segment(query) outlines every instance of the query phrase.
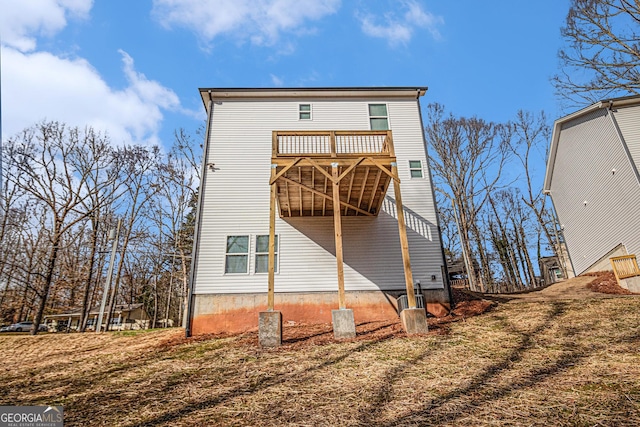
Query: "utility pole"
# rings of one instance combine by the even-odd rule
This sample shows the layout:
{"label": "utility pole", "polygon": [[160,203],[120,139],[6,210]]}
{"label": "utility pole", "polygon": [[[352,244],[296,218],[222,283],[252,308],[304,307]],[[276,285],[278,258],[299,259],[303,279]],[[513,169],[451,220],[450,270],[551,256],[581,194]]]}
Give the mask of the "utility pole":
{"label": "utility pole", "polygon": [[[111,258],[110,259],[106,281],[104,289],[97,323],[95,331],[97,333],[101,331],[103,317],[107,298],[109,291],[111,287],[111,282],[113,274],[114,261],[116,256],[120,229],[122,220],[120,218],[118,221],[116,230],[112,229],[110,231],[110,235],[109,237],[112,242]],[[108,330],[108,326],[107,324],[105,330]]]}

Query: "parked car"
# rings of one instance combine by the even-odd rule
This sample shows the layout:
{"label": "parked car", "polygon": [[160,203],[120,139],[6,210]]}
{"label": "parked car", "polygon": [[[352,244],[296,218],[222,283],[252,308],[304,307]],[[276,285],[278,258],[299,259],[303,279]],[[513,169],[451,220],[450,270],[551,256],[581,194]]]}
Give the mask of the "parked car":
{"label": "parked car", "polygon": [[29,321],[23,321],[25,322],[20,322],[13,324],[9,326],[9,331],[14,332],[22,332],[29,331],[31,330],[33,326],[33,322]]}
{"label": "parked car", "polygon": [[0,333],[4,332],[8,332],[10,326],[4,326],[0,327]]}
{"label": "parked car", "polygon": [[[13,332],[24,332],[31,331],[31,330],[33,326],[33,322],[31,321],[22,321],[24,322],[19,322],[11,325],[8,327],[8,331]],[[44,324],[40,324],[38,330],[41,331],[48,331],[48,327]]]}

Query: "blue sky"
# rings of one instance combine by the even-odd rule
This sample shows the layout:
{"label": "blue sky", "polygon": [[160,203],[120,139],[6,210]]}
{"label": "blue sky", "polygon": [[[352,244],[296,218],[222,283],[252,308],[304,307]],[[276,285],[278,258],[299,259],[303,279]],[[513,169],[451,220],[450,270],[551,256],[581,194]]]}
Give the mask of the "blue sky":
{"label": "blue sky", "polygon": [[2,116],[3,139],[41,120],[57,120],[80,126],[89,125],[108,132],[114,142],[168,143],[175,128],[183,127],[191,132],[204,122],[204,111],[197,88],[208,87],[429,86],[429,91],[421,101],[424,106],[431,102],[441,103],[458,116],[477,116],[494,121],[512,120],[519,108],[537,113],[543,109],[552,120],[562,115],[549,79],[558,69],[557,52],[562,42],[559,31],[568,9],[568,0],[510,1],[506,0],[469,0],[447,1],[425,0],[11,0],[1,0],[0,9]]}

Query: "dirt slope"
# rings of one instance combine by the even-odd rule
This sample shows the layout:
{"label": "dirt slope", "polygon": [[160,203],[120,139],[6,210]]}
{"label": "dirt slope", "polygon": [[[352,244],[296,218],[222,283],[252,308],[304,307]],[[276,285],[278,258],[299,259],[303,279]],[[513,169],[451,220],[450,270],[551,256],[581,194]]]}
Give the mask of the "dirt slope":
{"label": "dirt slope", "polygon": [[510,295],[510,302],[518,302],[549,301],[573,299],[600,298],[611,298],[617,295],[613,295],[593,292],[588,286],[594,280],[594,276],[580,276],[557,283],[538,291],[526,293]]}

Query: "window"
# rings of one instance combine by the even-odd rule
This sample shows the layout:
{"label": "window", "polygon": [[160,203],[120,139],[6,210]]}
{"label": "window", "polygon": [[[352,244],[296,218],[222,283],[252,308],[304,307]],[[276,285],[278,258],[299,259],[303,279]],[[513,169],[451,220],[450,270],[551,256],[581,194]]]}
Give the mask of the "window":
{"label": "window", "polygon": [[369,104],[369,110],[370,124],[371,130],[389,130],[387,111],[387,107],[386,104]]}
{"label": "window", "polygon": [[249,236],[244,236],[227,236],[226,250],[225,271],[226,274],[236,274],[241,273],[248,274],[249,248]]}
{"label": "window", "polygon": [[423,172],[421,160],[410,160],[409,163],[410,174],[411,178],[423,178]]}
{"label": "window", "polygon": [[[257,235],[256,238],[255,263],[255,273],[268,273],[268,263],[269,241],[269,235]],[[278,237],[276,234],[275,239],[275,258],[274,269],[276,273],[278,270]]]}
{"label": "window", "polygon": [[312,117],[311,104],[299,104],[299,120],[311,120]]}

